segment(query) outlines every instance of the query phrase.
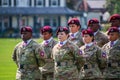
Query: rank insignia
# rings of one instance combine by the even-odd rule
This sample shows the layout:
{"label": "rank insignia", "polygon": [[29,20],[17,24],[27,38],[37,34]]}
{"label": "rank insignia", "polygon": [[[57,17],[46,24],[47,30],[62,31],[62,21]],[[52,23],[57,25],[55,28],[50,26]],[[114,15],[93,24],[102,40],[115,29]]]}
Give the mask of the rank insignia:
{"label": "rank insignia", "polygon": [[44,52],[42,50],[40,53],[40,56],[44,57]]}
{"label": "rank insignia", "polygon": [[105,57],[107,56],[105,52],[103,52],[102,55],[103,58],[107,58]]}
{"label": "rank insignia", "polygon": [[79,54],[82,55],[83,54],[82,51],[83,50],[79,50]]}

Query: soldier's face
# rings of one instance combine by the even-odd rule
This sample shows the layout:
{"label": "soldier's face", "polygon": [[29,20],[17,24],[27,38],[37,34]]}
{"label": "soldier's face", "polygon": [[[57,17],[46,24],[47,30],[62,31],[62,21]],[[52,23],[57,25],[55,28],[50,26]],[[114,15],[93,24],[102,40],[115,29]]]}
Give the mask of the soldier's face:
{"label": "soldier's face", "polygon": [[75,24],[70,24],[69,27],[69,29],[71,33],[75,33],[75,32],[79,31],[80,26],[78,26]]}
{"label": "soldier's face", "polygon": [[91,42],[92,42],[93,39],[94,38],[87,34],[84,34],[83,38],[83,42],[87,44]]}
{"label": "soldier's face", "polygon": [[119,39],[119,33],[115,32],[111,32],[110,34],[109,32],[108,38],[110,41],[114,41],[118,39]]}
{"label": "soldier's face", "polygon": [[30,32],[22,32],[21,37],[23,41],[29,40],[32,36],[32,33]]}
{"label": "soldier's face", "polygon": [[99,29],[99,24],[92,24],[88,27],[95,32]]}
{"label": "soldier's face", "polygon": [[47,32],[43,32],[42,36],[44,40],[47,40],[51,38],[52,34],[52,33]]}
{"label": "soldier's face", "polygon": [[120,25],[120,20],[112,20],[111,22],[111,26],[115,26],[119,27]]}
{"label": "soldier's face", "polygon": [[57,36],[59,41],[62,42],[66,40],[67,40],[68,36],[69,35],[64,32],[58,32],[58,35]]}

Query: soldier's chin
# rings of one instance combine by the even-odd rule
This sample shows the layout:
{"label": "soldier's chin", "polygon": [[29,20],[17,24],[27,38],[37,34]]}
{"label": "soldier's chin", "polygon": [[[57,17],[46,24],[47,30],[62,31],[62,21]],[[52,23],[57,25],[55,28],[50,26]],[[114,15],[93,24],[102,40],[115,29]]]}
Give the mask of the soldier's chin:
{"label": "soldier's chin", "polygon": [[24,40],[26,39],[22,38],[23,41],[26,41]]}
{"label": "soldier's chin", "polygon": [[61,41],[61,38],[58,38],[59,41]]}

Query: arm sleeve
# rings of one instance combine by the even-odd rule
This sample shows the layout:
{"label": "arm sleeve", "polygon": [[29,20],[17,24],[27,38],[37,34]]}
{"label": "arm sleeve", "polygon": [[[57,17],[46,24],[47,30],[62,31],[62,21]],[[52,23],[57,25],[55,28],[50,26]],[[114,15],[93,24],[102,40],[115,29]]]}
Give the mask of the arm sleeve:
{"label": "arm sleeve", "polygon": [[12,56],[12,59],[16,64],[18,67],[17,58],[17,51],[16,53],[17,49],[17,45],[14,49]]}
{"label": "arm sleeve", "polygon": [[73,50],[75,57],[76,63],[75,63],[79,71],[81,68],[82,68],[85,62],[82,56],[79,54],[80,50],[77,46],[74,46],[74,52]]}
{"label": "arm sleeve", "polygon": [[41,45],[37,45],[36,47],[35,45],[35,52],[36,62],[39,67],[46,65],[45,64],[45,59],[47,58],[44,50]]}
{"label": "arm sleeve", "polygon": [[104,52],[99,48],[96,55],[97,55],[98,65],[98,66],[100,69],[101,70],[105,69],[105,68],[107,65],[107,54]]}

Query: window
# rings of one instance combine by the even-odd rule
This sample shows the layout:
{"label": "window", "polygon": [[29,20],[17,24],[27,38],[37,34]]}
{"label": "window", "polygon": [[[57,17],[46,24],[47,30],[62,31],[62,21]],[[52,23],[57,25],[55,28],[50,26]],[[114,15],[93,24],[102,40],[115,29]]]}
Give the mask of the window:
{"label": "window", "polygon": [[24,26],[27,25],[27,17],[23,16],[22,16],[20,20],[20,24],[19,22],[20,26]]}
{"label": "window", "polygon": [[37,18],[36,23],[36,27],[34,28],[38,29],[43,25],[41,24],[42,18],[40,17],[35,17]]}
{"label": "window", "polygon": [[41,7],[43,7],[44,3],[44,0],[36,0],[36,6]]}
{"label": "window", "polygon": [[28,7],[29,5],[30,0],[17,0],[16,3],[17,6],[20,7]]}
{"label": "window", "polygon": [[0,32],[2,29],[2,17],[0,15]]}
{"label": "window", "polygon": [[58,6],[58,0],[51,0],[51,6],[54,7]]}
{"label": "window", "polygon": [[4,27],[6,30],[9,26],[9,18],[10,17],[6,16],[3,18]]}
{"label": "window", "polygon": [[58,22],[57,18],[54,18],[52,19],[53,23],[53,27],[54,27],[58,26]]}
{"label": "window", "polygon": [[2,6],[7,7],[9,4],[9,0],[2,0]]}
{"label": "window", "polygon": [[50,18],[45,18],[44,21],[44,25],[50,25]]}

